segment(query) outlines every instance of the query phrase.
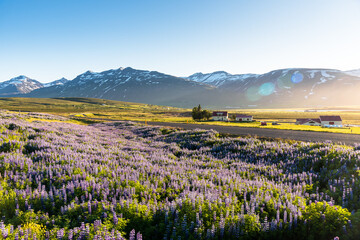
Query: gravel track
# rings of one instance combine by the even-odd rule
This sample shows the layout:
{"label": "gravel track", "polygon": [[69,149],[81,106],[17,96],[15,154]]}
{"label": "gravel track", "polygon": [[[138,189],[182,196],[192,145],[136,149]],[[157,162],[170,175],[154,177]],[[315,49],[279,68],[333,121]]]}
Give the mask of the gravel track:
{"label": "gravel track", "polygon": [[360,144],[360,135],[356,134],[331,133],[325,132],[300,131],[276,129],[258,128],[245,127],[227,126],[210,125],[202,124],[186,124],[178,123],[156,122],[147,122],[148,125],[167,126],[172,127],[176,127],[190,130],[193,129],[212,129],[217,131],[220,133],[224,133],[238,135],[243,136],[247,135],[254,136],[269,138],[274,138],[289,139],[303,141],[322,142],[327,141],[331,141],[335,143],[339,143],[353,146],[357,143]]}

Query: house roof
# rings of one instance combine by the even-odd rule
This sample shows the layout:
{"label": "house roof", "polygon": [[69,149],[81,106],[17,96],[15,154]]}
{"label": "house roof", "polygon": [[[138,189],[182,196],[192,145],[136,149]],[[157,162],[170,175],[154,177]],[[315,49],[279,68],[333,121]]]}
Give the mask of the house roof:
{"label": "house roof", "polygon": [[302,119],[296,119],[296,122],[300,124],[302,124],[312,121],[319,123],[321,123],[321,120],[318,118],[312,118],[314,119],[308,118],[304,118]]}
{"label": "house roof", "polygon": [[253,117],[249,115],[239,114],[235,116],[237,117],[235,118],[251,118]]}
{"label": "house roof", "polygon": [[213,116],[228,116],[228,112],[226,111],[221,112],[223,111],[214,111],[212,115]]}
{"label": "house roof", "polygon": [[339,116],[320,116],[320,121],[342,121],[341,117]]}

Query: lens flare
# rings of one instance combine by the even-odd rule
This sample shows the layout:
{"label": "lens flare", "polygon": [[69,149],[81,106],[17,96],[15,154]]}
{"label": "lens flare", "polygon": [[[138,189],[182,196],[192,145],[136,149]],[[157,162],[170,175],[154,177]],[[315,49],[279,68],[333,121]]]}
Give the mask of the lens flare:
{"label": "lens flare", "polygon": [[259,94],[263,96],[267,96],[273,93],[275,89],[275,85],[273,83],[269,82],[262,84],[259,89],[258,92]]}
{"label": "lens flare", "polygon": [[298,83],[302,82],[304,77],[302,73],[297,72],[293,74],[291,78],[291,81],[294,83]]}
{"label": "lens flare", "polygon": [[294,85],[294,84],[291,79],[292,75],[291,74],[287,74],[283,76],[282,76],[277,79],[277,86],[282,89],[289,89],[293,87]]}
{"label": "lens flare", "polygon": [[248,100],[253,102],[256,101],[260,100],[262,96],[258,93],[258,87],[254,87],[256,86],[248,88],[246,92],[246,96]]}

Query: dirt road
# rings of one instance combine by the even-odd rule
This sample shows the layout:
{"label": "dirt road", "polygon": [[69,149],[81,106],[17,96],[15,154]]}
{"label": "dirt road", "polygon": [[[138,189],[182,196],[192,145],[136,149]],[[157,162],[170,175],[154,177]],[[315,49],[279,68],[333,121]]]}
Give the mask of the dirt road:
{"label": "dirt road", "polygon": [[318,142],[331,141],[335,143],[340,143],[353,146],[357,143],[360,144],[360,135],[354,134],[331,133],[323,132],[300,131],[288,130],[276,129],[258,128],[227,126],[208,125],[202,124],[190,124],[174,123],[152,122],[147,122],[148,125],[166,126],[183,128],[184,129],[189,129],[189,130],[198,128],[201,129],[213,129],[221,133],[225,133],[237,135],[249,135],[253,136],[275,138],[290,139],[302,141],[311,141]]}

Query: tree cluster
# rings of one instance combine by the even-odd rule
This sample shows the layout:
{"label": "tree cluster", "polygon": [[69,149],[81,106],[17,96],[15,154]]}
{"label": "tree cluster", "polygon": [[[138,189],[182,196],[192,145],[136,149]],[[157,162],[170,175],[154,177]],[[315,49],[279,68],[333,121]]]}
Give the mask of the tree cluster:
{"label": "tree cluster", "polygon": [[212,115],[210,111],[206,110],[202,110],[200,103],[198,106],[193,108],[192,111],[192,118],[195,120],[208,120],[210,119]]}

